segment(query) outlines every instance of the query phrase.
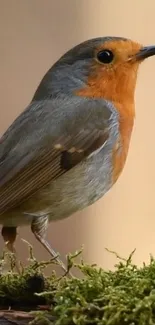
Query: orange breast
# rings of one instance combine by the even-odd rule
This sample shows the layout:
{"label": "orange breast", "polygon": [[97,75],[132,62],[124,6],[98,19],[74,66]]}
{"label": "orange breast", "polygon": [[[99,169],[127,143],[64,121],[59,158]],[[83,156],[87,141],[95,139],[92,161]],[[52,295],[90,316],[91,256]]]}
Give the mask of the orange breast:
{"label": "orange breast", "polygon": [[131,115],[127,117],[129,118],[124,117],[122,110],[124,111],[125,109],[125,107],[117,104],[117,109],[119,113],[119,124],[120,138],[118,142],[115,145],[113,152],[113,182],[114,184],[117,180],[119,176],[122,171],[125,164],[128,152],[131,136],[132,131],[134,122],[134,118]]}

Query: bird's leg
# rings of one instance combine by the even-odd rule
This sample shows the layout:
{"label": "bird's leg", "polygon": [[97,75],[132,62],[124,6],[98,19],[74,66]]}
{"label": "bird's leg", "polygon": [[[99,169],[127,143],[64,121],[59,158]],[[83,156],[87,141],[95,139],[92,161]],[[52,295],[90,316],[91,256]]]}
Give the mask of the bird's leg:
{"label": "bird's leg", "polygon": [[48,216],[44,216],[46,215],[42,216],[38,216],[34,217],[31,225],[31,229],[36,238],[44,247],[50,254],[58,263],[65,272],[66,273],[67,273],[67,269],[63,262],[60,259],[57,255],[55,251],[52,249],[50,245],[45,238],[47,229],[48,227]]}
{"label": "bird's leg", "polygon": [[14,254],[15,260],[15,266],[17,270],[18,273],[20,273],[20,268],[19,264],[17,260],[17,256],[16,251],[14,245],[15,239],[16,241],[17,232],[17,228],[15,227],[4,227],[6,226],[2,227],[1,233],[2,235],[6,246],[9,251]]}

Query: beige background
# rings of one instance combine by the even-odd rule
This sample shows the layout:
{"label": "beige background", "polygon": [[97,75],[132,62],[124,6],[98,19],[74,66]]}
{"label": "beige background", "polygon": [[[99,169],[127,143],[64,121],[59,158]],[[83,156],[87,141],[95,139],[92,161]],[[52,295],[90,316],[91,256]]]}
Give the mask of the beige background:
{"label": "beige background", "polygon": [[[0,96],[1,100],[0,111],[0,132],[2,133],[12,121],[25,107],[29,102],[38,84],[46,71],[58,57],[74,45],[86,39],[99,36],[116,35],[128,37],[146,44],[155,44],[155,22],[154,18],[155,6],[154,0],[132,0],[128,1],[120,0],[64,0],[0,0],[0,59],[1,63],[0,74]],[[116,185],[103,199],[86,210],[58,223],[52,223],[49,228],[48,237],[54,248],[63,255],[70,251],[80,248],[81,244],[85,244],[85,258],[91,262],[96,262],[100,265],[111,268],[115,262],[115,258],[104,250],[104,246],[115,250],[126,257],[136,246],[137,250],[134,259],[138,263],[142,263],[143,260],[148,261],[149,253],[155,254],[155,129],[155,57],[150,59],[141,66],[136,93],[137,116],[128,159],[123,173]],[[39,259],[49,257],[32,236],[30,229],[24,228],[20,230],[20,236],[28,239],[34,246],[35,254]],[[20,259],[25,260],[27,256],[27,248],[18,237],[17,246]],[[0,248],[4,247],[2,241],[0,241]]]}

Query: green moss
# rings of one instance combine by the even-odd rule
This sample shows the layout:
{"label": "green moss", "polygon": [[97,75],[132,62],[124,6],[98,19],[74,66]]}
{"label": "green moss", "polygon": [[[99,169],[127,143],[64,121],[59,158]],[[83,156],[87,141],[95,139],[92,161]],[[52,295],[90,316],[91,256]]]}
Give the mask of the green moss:
{"label": "green moss", "polygon": [[30,265],[24,270],[22,275],[18,275],[12,272],[0,275],[0,299],[4,299],[7,305],[16,305],[19,307],[31,305],[31,308],[40,304],[46,304],[50,306],[49,311],[36,312],[35,318],[30,324],[44,324],[71,325],[75,324],[80,325],[90,324],[97,325],[151,325],[155,324],[155,260],[151,256],[149,265],[143,265],[143,267],[138,267],[132,263],[132,253],[127,260],[119,257],[119,262],[115,267],[115,271],[106,271],[95,266],[88,265],[82,262],[76,265],[74,259],[78,254],[68,256],[68,265],[70,269],[73,263],[75,267],[81,270],[83,277],[79,278],[74,277],[70,278],[66,276],[58,278],[54,272],[50,277],[43,276],[43,268],[48,262],[38,263],[32,256]]}

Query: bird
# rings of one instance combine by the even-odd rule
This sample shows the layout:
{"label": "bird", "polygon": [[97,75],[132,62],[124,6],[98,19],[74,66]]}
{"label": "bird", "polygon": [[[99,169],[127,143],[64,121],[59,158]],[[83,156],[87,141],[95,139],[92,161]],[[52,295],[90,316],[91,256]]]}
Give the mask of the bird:
{"label": "bird", "polygon": [[13,122],[4,133],[0,140],[0,223],[2,227],[1,233],[8,249],[15,253],[15,243],[18,226],[30,225],[32,232],[36,238],[58,262],[65,271],[66,267],[46,239],[46,234],[49,222],[64,219],[93,204],[107,193],[117,181],[124,167],[128,154],[135,117],[135,101],[134,97],[138,71],[140,65],[146,58],[155,55],[155,46],[146,46],[124,37],[106,36],[87,40],[75,46],[60,57],[46,73],[35,92],[31,101],[25,109]]}

